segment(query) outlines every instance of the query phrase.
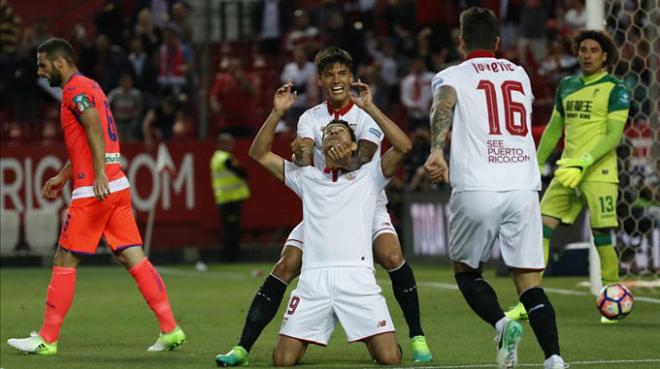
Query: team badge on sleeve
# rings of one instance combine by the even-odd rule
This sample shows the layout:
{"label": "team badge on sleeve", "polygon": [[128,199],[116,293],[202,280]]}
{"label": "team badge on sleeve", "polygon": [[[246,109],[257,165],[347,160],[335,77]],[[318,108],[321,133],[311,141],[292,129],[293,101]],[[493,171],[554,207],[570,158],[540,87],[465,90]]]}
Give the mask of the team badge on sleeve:
{"label": "team badge on sleeve", "polygon": [[375,128],[371,128],[370,127],[369,132],[378,138],[381,138],[382,132],[379,130]]}
{"label": "team badge on sleeve", "polygon": [[75,107],[80,111],[78,112],[83,112],[87,109],[91,107],[92,107],[92,105],[87,96],[88,95],[82,94],[78,94],[80,95],[76,95],[73,99],[73,103],[77,106]]}

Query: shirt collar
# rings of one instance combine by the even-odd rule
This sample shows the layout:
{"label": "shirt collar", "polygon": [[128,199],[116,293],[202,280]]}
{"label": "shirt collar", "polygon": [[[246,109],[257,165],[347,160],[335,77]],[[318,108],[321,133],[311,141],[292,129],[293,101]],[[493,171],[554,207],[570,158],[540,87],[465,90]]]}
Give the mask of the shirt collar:
{"label": "shirt collar", "polygon": [[336,111],[328,99],[326,102],[328,111],[329,114],[334,116],[335,119],[339,119],[339,117],[345,115],[354,105],[353,101],[349,99],[349,103],[344,107]]}
{"label": "shirt collar", "polygon": [[495,53],[491,51],[483,50],[476,50],[466,55],[465,60],[476,58],[495,58]]}
{"label": "shirt collar", "polygon": [[327,167],[322,171],[326,174],[328,174],[332,173],[332,180],[333,182],[337,182],[339,174],[340,174],[341,170],[342,169],[335,169]]}
{"label": "shirt collar", "polygon": [[585,84],[589,84],[591,83],[599,80],[606,75],[607,75],[608,72],[604,70],[601,72],[597,73],[587,76],[582,75],[582,79]]}
{"label": "shirt collar", "polygon": [[67,79],[68,80],[64,83],[63,87],[67,85],[75,76],[82,76],[82,73],[78,72],[77,72],[73,74]]}

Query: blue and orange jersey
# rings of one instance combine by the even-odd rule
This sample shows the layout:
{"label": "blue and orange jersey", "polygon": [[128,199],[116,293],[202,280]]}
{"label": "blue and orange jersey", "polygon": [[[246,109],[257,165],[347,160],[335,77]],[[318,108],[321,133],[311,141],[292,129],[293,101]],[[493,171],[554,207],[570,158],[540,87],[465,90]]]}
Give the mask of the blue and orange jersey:
{"label": "blue and orange jersey", "polygon": [[[113,190],[112,182],[125,177],[120,167],[120,144],[109,103],[105,94],[96,81],[77,73],[70,77],[63,87],[61,111],[60,118],[68,153],[73,171],[73,179],[74,197],[91,197],[81,193],[90,194],[95,178],[93,158],[84,126],[79,115],[89,108],[95,108],[100,119],[105,140],[105,172]],[[81,196],[75,196],[77,191]],[[86,186],[90,191],[86,191]]]}

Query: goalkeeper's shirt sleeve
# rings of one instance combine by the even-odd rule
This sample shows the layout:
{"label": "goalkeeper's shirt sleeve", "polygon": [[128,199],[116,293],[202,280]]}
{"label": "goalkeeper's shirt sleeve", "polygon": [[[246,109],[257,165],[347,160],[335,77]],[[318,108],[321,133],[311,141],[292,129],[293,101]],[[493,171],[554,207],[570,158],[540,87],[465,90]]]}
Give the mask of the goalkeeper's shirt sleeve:
{"label": "goalkeeper's shirt sleeve", "polygon": [[589,153],[594,161],[597,161],[605,155],[615,149],[619,143],[622,137],[626,121],[628,114],[628,110],[621,110],[608,113],[606,127],[606,134],[595,146]]}
{"label": "goalkeeper's shirt sleeve", "polygon": [[537,157],[539,165],[543,165],[554,149],[562,134],[564,126],[564,119],[556,107],[553,110],[550,120],[545,129],[541,138],[537,152]]}

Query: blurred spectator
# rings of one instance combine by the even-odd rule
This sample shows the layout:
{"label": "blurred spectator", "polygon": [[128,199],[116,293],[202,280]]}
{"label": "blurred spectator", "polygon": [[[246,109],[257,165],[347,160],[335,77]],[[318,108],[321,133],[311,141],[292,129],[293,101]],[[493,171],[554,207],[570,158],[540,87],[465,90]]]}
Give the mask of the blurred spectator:
{"label": "blurred spectator", "polygon": [[140,37],[134,37],[130,43],[130,51],[128,58],[135,81],[135,86],[142,91],[151,95],[157,95],[157,71],[152,56],[146,53],[143,48],[143,43]]}
{"label": "blurred spectator", "polygon": [[108,95],[108,100],[110,104],[116,126],[120,136],[120,142],[134,141],[135,139],[132,134],[136,126],[139,126],[139,120],[141,116],[143,105],[143,98],[141,92],[133,86],[133,79],[132,74],[126,71],[121,74],[120,82],[120,86],[112,90]]}
{"label": "blurred spectator", "polygon": [[557,86],[560,80],[565,76],[576,72],[578,67],[577,59],[572,52],[570,41],[559,35],[549,44],[548,53],[545,58],[541,61],[538,72],[539,75],[545,78],[550,85]]}
{"label": "blurred spectator", "polygon": [[172,22],[177,26],[181,33],[181,41],[185,44],[190,46],[192,42],[193,30],[192,20],[191,22],[190,15],[191,7],[188,1],[178,1],[172,5],[171,10],[171,18]]}
{"label": "blurred spectator", "polygon": [[410,69],[410,73],[401,81],[401,101],[407,110],[408,119],[410,128],[415,128],[427,126],[429,119],[429,113],[432,97],[431,84],[434,74],[428,71],[424,62],[421,58],[415,58],[411,64]]}
{"label": "blurred spectator", "polygon": [[172,138],[175,125],[183,125],[184,117],[180,102],[175,96],[167,96],[162,99],[158,105],[147,113],[142,124],[142,135],[147,149],[153,148],[155,141],[168,141]]}
{"label": "blurred spectator", "polygon": [[288,30],[288,13],[289,5],[287,0],[259,0],[254,5],[251,22],[253,33],[259,38],[259,48],[262,53],[270,55],[278,55],[281,45],[281,38]]}
{"label": "blurred spectator", "polygon": [[136,24],[134,30],[134,36],[139,37],[142,41],[143,48],[148,55],[152,55],[158,48],[161,42],[161,32],[154,24],[151,10],[148,8],[144,8],[139,11]]}
{"label": "blurred spectator", "polygon": [[293,30],[285,37],[285,47],[287,51],[293,51],[296,47],[301,47],[310,55],[315,54],[321,47],[320,33],[318,28],[311,25],[309,16],[306,11],[299,9],[294,12],[294,23]]}
{"label": "blurred spectator", "polygon": [[116,45],[123,45],[125,40],[124,31],[124,22],[121,9],[121,2],[117,0],[107,0],[105,5],[101,11],[94,16],[94,23],[96,27],[96,34],[106,34],[111,44]]}
{"label": "blurred spectator", "polygon": [[8,4],[6,0],[0,0],[0,42],[2,46],[0,49],[0,101],[4,102],[9,99],[13,89],[13,71],[18,60],[18,51],[21,32],[21,19],[16,15],[12,6]]}
{"label": "blurred spectator", "polygon": [[381,110],[387,114],[389,114],[390,108],[390,94],[391,90],[389,85],[383,80],[379,64],[375,62],[373,63],[359,66],[357,75],[361,78],[363,82],[369,84],[374,102]]}
{"label": "blurred spectator", "polygon": [[[520,39],[518,45],[520,56],[520,61],[526,65],[535,65],[545,57],[547,51],[545,36],[546,32],[545,27],[546,23],[549,19],[553,8],[550,5],[550,0],[526,0],[521,13]],[[528,59],[531,55],[532,60]]]}
{"label": "blurred spectator", "polygon": [[178,94],[185,90],[186,84],[186,75],[191,57],[190,50],[187,46],[181,43],[178,34],[179,31],[175,24],[168,24],[163,30],[163,43],[160,47],[159,56],[160,74],[159,72],[158,83],[161,93],[165,92]]}
{"label": "blurred spectator", "polygon": [[169,8],[172,0],[148,0],[150,4],[150,9],[153,16],[153,24],[158,28],[164,28],[170,20],[169,15]]}
{"label": "blurred spectator", "polygon": [[330,14],[326,34],[326,44],[344,49],[353,57],[354,64],[358,65],[366,61],[367,54],[364,46],[365,42],[365,38],[361,24],[352,24],[346,21],[345,16],[339,11],[335,11]]}
{"label": "blurred spectator", "polygon": [[292,82],[294,86],[293,88],[297,93],[297,98],[292,107],[287,113],[285,118],[290,127],[295,127],[300,116],[307,109],[317,104],[319,96],[319,92],[316,83],[316,68],[313,62],[309,61],[307,54],[302,47],[297,47],[293,53],[293,61],[285,65],[280,78],[282,83]]}
{"label": "blurred spectator", "polygon": [[412,57],[416,54],[416,49],[414,33],[416,32],[416,12],[415,1],[411,0],[389,0],[380,17],[388,21],[387,35],[394,40],[394,45],[397,52],[406,57]]}
{"label": "blurred spectator", "polygon": [[388,38],[381,37],[377,39],[369,38],[366,47],[370,55],[374,60],[380,72],[380,78],[387,87],[388,89],[387,94],[389,98],[388,103],[391,103],[394,99],[398,100],[399,93],[398,88],[399,83],[397,63],[395,57],[395,50]]}
{"label": "blurred spectator", "polygon": [[500,2],[500,33],[501,41],[500,50],[508,50],[515,47],[520,33],[520,26],[522,9],[526,0],[508,0]]}
{"label": "blurred spectator", "polygon": [[223,133],[217,137],[217,147],[211,159],[210,165],[213,191],[221,222],[220,239],[222,247],[221,257],[224,262],[237,262],[239,255],[242,214],[242,203],[250,197],[249,188],[246,181],[248,174],[233,155],[234,139],[229,133]]}
{"label": "blurred spectator", "polygon": [[417,128],[414,132],[412,140],[412,151],[404,163],[403,168],[405,172],[405,180],[410,184],[410,190],[422,190],[423,184],[427,182],[423,178],[427,176],[420,174],[420,168],[423,173],[423,167],[431,147],[431,139],[428,125],[426,126]]}
{"label": "blurred spectator", "polygon": [[211,111],[216,115],[216,126],[223,131],[228,132],[237,137],[253,137],[256,125],[264,118],[255,116],[255,109],[257,105],[258,79],[251,73],[244,71],[240,59],[233,57],[226,57],[221,63],[221,72],[217,74],[211,90],[209,103]]}
{"label": "blurred spectator", "polygon": [[329,27],[330,20],[332,15],[337,12],[342,12],[342,9],[337,0],[322,0],[319,4],[314,7],[310,12],[310,16],[312,24],[323,32],[327,32]]}
{"label": "blurred spectator", "polygon": [[59,137],[60,128],[56,120],[49,119],[45,121],[42,128],[41,137],[41,142],[42,146],[61,145],[61,141]]}
{"label": "blurred spectator", "polygon": [[81,63],[81,69],[83,73],[98,81],[104,91],[109,91],[118,85],[119,78],[121,73],[127,66],[127,60],[123,51],[119,46],[111,44],[107,35],[103,34],[99,34],[96,38],[95,45],[93,52],[88,55],[89,59],[84,62],[86,63]]}
{"label": "blurred spectator", "polygon": [[585,0],[571,0],[569,7],[565,13],[563,19],[563,24],[564,26],[570,34],[573,34],[579,30],[584,29],[586,25],[586,21]]}

